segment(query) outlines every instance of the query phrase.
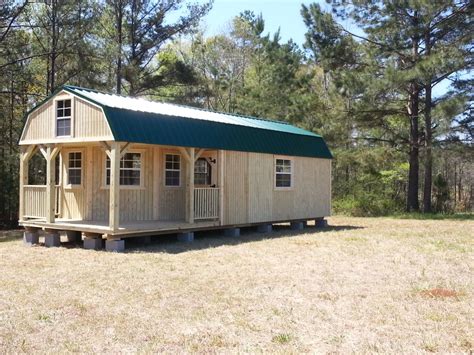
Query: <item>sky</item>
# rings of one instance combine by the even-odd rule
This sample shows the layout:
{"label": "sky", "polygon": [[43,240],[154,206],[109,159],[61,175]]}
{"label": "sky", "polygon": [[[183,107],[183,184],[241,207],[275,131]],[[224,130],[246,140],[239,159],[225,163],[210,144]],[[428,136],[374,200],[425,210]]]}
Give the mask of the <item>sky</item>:
{"label": "sky", "polygon": [[[202,22],[206,35],[211,36],[228,31],[232,19],[245,10],[251,10],[257,15],[261,13],[265,22],[265,27],[264,34],[270,33],[273,34],[280,28],[280,34],[282,42],[285,42],[291,38],[295,42],[302,47],[305,40],[306,26],[305,26],[300,12],[302,4],[308,5],[314,2],[320,3],[322,8],[329,11],[330,7],[325,1],[317,0],[312,1],[302,0],[214,0],[213,6],[209,13]],[[433,95],[436,97],[442,95],[448,90],[449,83],[446,79],[434,88]],[[343,27],[354,33],[361,34],[363,32],[348,21],[344,23],[340,23]]]}
{"label": "sky", "polygon": [[257,15],[261,13],[265,22],[265,34],[269,32],[273,34],[280,28],[281,40],[285,42],[291,38],[300,45],[304,44],[306,28],[303,22],[300,12],[302,3],[308,4],[313,1],[288,0],[215,0],[213,7],[203,22],[207,35],[213,35],[227,30],[232,19],[240,13],[246,10],[251,10]]}

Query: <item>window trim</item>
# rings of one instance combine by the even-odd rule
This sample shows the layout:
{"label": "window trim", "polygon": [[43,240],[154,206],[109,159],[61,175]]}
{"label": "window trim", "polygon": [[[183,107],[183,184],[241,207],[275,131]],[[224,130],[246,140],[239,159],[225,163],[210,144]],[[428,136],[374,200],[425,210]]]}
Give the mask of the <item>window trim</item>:
{"label": "window trim", "polygon": [[[166,151],[164,152],[163,153],[163,186],[168,189],[172,189],[181,188],[182,186],[183,165],[183,158],[180,152]],[[175,169],[169,170],[171,169],[166,169],[166,156],[168,155],[174,155],[179,156],[180,161],[179,178],[179,184],[177,185],[167,185],[166,182],[166,174],[167,170],[172,171],[179,171]]]}
{"label": "window trim", "polygon": [[[64,178],[64,187],[68,189],[81,188],[83,188],[84,184],[84,175],[85,177],[84,170],[85,166],[84,165],[84,157],[85,157],[84,153],[84,149],[69,149],[64,151],[64,155],[66,155],[66,159],[62,161],[66,160]],[[81,184],[69,184],[69,154],[72,153],[81,153]],[[60,158],[63,159],[63,157]]]}
{"label": "window trim", "polygon": [[[119,189],[125,189],[140,190],[145,189],[144,176],[145,171],[144,170],[145,155],[146,149],[129,149],[123,154],[130,153],[140,153],[140,185],[123,185],[119,184]],[[108,157],[104,150],[103,157],[103,168],[102,185],[102,189],[106,189],[106,190],[110,189],[110,185],[107,184],[107,159]]]}
{"label": "window trim", "polygon": [[[74,138],[75,134],[74,129],[74,113],[75,107],[74,109],[75,103],[74,96],[65,96],[61,95],[59,96],[54,98],[53,101],[54,120],[53,131],[54,137],[57,139],[63,139]],[[68,135],[58,135],[57,132],[57,104],[59,101],[63,101],[66,100],[71,100],[71,106],[70,127],[70,134]]]}
{"label": "window trim", "polygon": [[[293,157],[285,156],[274,156],[273,172],[274,182],[273,184],[274,190],[283,191],[293,190],[294,188],[294,165],[295,161]],[[289,160],[290,162],[290,169],[291,169],[290,173],[280,173],[280,172],[277,174],[283,174],[290,175],[290,186],[285,187],[276,185],[276,181],[277,173],[276,168],[277,164],[277,160]]]}

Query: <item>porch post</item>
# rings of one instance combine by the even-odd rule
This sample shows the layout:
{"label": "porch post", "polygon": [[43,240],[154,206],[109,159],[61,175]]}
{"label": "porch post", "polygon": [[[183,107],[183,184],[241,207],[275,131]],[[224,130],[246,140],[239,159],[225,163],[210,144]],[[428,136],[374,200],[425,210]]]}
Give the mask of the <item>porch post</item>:
{"label": "porch post", "polygon": [[120,197],[119,191],[120,175],[120,158],[121,160],[120,144],[117,142],[112,142],[110,149],[110,187],[109,194],[110,192],[109,203],[109,228],[114,231],[118,230],[119,226]]}
{"label": "porch post", "polygon": [[194,172],[195,152],[195,148],[189,148],[189,156],[187,173],[187,177],[186,204],[186,221],[189,223],[194,223]]}
{"label": "porch post", "polygon": [[59,151],[58,147],[53,148],[52,144],[46,147],[46,153],[44,154],[46,159],[47,166],[46,197],[46,223],[55,223],[55,159]]}
{"label": "porch post", "polygon": [[219,224],[222,225],[224,224],[224,163],[225,151],[223,150],[219,150],[218,153],[218,176],[219,198]]}
{"label": "porch post", "polygon": [[22,149],[20,156],[20,160],[19,183],[19,216],[18,214],[19,221],[24,221],[25,211],[25,191],[24,186],[28,184],[28,171],[29,161],[34,152],[36,147],[32,145]]}

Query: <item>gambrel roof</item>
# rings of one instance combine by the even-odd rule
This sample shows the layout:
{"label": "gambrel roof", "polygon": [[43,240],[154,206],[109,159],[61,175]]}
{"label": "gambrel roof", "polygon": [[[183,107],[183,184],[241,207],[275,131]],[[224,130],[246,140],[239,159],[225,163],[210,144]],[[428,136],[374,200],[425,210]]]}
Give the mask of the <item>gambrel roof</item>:
{"label": "gambrel roof", "polygon": [[142,99],[104,93],[95,90],[66,85],[58,91],[66,91],[102,108],[109,126],[116,141],[189,147],[256,152],[285,155],[314,157],[331,159],[332,156],[325,142],[321,136],[287,123],[233,114],[222,113],[191,107]]}

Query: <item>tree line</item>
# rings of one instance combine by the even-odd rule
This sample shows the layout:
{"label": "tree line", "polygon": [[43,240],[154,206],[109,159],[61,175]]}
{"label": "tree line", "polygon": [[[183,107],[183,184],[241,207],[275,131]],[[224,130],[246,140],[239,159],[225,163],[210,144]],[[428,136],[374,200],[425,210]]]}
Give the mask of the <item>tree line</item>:
{"label": "tree line", "polygon": [[[27,110],[66,83],[131,96],[140,96],[221,111],[286,121],[323,135],[334,153],[333,174],[333,196],[335,211],[361,215],[381,215],[405,210],[431,212],[472,211],[474,170],[472,100],[473,31],[472,22],[472,4],[468,1],[362,2],[331,1],[329,5],[331,12],[324,11],[317,3],[301,7],[301,15],[307,29],[304,46],[300,46],[292,40],[282,41],[279,32],[267,33],[263,16],[247,11],[236,15],[227,31],[213,36],[205,36],[199,24],[212,8],[212,2],[196,4],[185,0],[77,0],[18,1],[9,0],[0,9],[0,128],[2,132],[0,144],[0,219],[5,224],[16,222],[18,207],[18,141]],[[352,32],[339,24],[348,22],[358,29]]]}

